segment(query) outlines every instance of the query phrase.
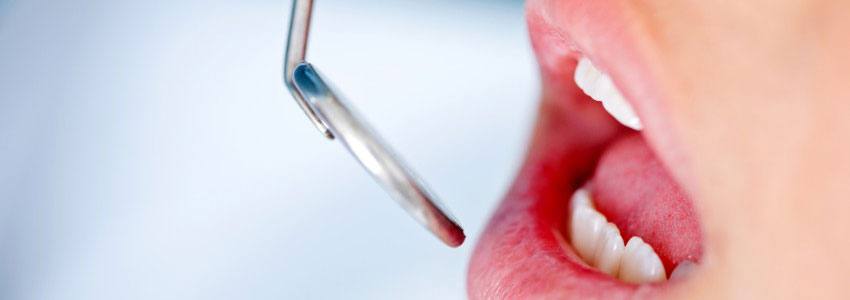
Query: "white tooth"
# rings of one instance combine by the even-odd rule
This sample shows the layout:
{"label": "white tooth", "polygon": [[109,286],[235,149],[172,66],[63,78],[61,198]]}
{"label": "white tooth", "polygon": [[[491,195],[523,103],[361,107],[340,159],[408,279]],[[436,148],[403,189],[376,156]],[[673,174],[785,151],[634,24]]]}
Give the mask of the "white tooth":
{"label": "white tooth", "polygon": [[641,121],[635,113],[630,105],[624,98],[616,88],[608,96],[599,96],[603,99],[602,101],[603,107],[617,120],[624,125],[636,130],[642,130],[642,125]]}
{"label": "white tooth", "polygon": [[[587,263],[605,273],[619,278],[624,281],[634,283],[646,283],[657,282],[666,280],[666,275],[664,267],[660,259],[653,249],[639,237],[633,237],[624,245],[623,239],[615,224],[608,222],[606,218],[595,209],[591,196],[586,188],[582,188],[575,191],[572,197],[570,205],[570,225],[568,229],[571,244],[581,258]],[[690,271],[693,264],[687,261],[682,261],[674,272],[679,276]]]}
{"label": "white tooth", "polygon": [[585,262],[593,265],[593,259],[595,250],[599,240],[603,233],[603,230],[607,222],[604,216],[591,207],[585,207],[579,206],[573,211],[571,223],[571,242],[574,248]]}
{"label": "white tooth", "polygon": [[666,278],[664,267],[655,251],[639,237],[632,237],[628,242],[625,247],[620,266],[619,274],[619,278],[624,281],[634,283],[647,283],[664,281]]}
{"label": "white tooth", "polygon": [[604,229],[602,238],[598,242],[594,257],[595,266],[603,272],[612,276],[617,276],[620,266],[621,260],[624,250],[624,243],[619,231],[615,225],[611,223],[607,223]]}
{"label": "white tooth", "polygon": [[591,63],[588,59],[581,59],[578,63],[574,75],[574,80],[578,86],[585,92],[595,85],[596,80],[602,75]]}
{"label": "white tooth", "polygon": [[574,75],[574,80],[577,86],[586,94],[595,100],[602,102],[604,108],[617,120],[624,125],[637,130],[642,130],[642,122],[636,114],[630,104],[626,101],[609,76],[603,73],[595,67],[589,59],[582,57],[578,63]]}
{"label": "white tooth", "polygon": [[696,264],[690,261],[685,260],[680,262],[674,269],[671,273],[670,280],[677,280],[688,277],[691,274],[696,270]]}
{"label": "white tooth", "polygon": [[588,88],[585,92],[595,100],[600,101],[607,100],[607,97],[614,95],[618,93],[613,83],[609,77],[603,73],[599,73],[598,77]]}
{"label": "white tooth", "polygon": [[576,190],[573,195],[571,201],[571,209],[574,209],[578,207],[593,207],[592,201],[590,200],[590,196],[588,191],[584,188],[579,188],[581,189]]}

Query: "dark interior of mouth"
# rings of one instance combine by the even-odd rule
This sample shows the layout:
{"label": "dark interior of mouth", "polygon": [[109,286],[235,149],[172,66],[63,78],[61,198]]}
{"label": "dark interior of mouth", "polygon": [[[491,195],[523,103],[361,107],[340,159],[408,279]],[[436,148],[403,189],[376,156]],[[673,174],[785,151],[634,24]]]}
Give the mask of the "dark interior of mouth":
{"label": "dark interior of mouth", "polygon": [[[625,242],[634,236],[640,237],[652,247],[663,263],[668,276],[681,261],[699,262],[702,252],[702,236],[699,220],[690,197],[673,178],[667,168],[657,157],[651,146],[647,144],[642,132],[637,132],[618,124],[621,132],[603,147],[589,178],[591,196],[598,211],[619,228]],[[569,115],[580,113],[581,101],[586,101],[585,104],[602,106],[583,94],[574,95],[577,102],[567,106]]]}

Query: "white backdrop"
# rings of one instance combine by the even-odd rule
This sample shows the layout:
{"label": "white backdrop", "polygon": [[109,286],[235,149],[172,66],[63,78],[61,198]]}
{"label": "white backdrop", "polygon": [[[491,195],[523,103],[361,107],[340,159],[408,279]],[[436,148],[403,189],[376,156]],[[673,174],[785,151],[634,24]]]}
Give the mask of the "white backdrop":
{"label": "white backdrop", "polygon": [[338,144],[323,139],[307,120],[281,84],[281,66],[288,1],[0,1],[0,299],[463,299],[467,261],[478,234],[514,175],[534,115],[537,81],[525,31],[521,2],[511,1],[317,1],[309,57],[419,172],[466,228],[469,241],[458,250],[444,247],[409,218],[371,180]]}

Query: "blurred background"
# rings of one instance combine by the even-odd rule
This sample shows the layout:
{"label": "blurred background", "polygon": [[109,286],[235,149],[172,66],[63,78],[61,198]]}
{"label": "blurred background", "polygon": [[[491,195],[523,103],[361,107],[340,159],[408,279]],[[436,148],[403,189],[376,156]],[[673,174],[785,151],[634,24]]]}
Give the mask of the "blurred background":
{"label": "blurred background", "polygon": [[507,188],[520,161],[534,115],[538,81],[526,35],[521,1],[472,0],[456,1],[367,1],[317,0],[308,58],[320,68],[430,185],[466,228],[468,240],[460,249],[448,249],[408,217],[336,142],[325,140],[308,121],[280,82],[289,1],[130,1],[0,0],[0,299],[463,299],[468,258],[486,221]]}

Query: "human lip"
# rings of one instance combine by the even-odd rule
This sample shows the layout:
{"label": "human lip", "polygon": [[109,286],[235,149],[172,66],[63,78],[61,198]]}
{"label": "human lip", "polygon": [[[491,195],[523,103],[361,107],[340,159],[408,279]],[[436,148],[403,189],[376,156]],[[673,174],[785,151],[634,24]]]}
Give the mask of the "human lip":
{"label": "human lip", "polygon": [[[598,198],[600,211],[623,230],[623,237],[640,236],[655,247],[669,274],[679,263],[700,260],[702,239],[697,216],[687,195],[692,188],[685,156],[679,147],[663,106],[661,89],[651,65],[652,57],[641,53],[642,47],[618,1],[530,1],[526,7],[532,41],[540,66],[543,83],[543,99],[537,126],[526,160],[511,189],[478,243],[470,265],[468,287],[470,297],[478,299],[535,297],[567,299],[606,298],[655,298],[666,292],[667,284],[627,284],[588,266],[567,241],[564,227],[568,219],[568,200],[577,188],[593,178],[593,193]],[[640,137],[616,122],[598,104],[590,100],[572,81],[576,62],[586,56],[610,75],[645,124]],[[629,178],[619,166],[630,166],[652,175],[645,178]],[[629,157],[643,154],[642,160]],[[652,200],[643,201],[648,194]],[[668,218],[676,215],[674,223]]]}

